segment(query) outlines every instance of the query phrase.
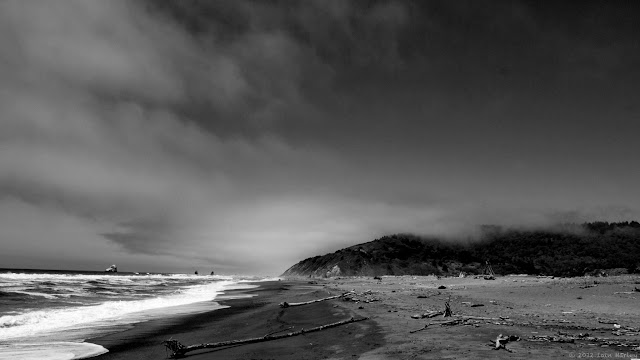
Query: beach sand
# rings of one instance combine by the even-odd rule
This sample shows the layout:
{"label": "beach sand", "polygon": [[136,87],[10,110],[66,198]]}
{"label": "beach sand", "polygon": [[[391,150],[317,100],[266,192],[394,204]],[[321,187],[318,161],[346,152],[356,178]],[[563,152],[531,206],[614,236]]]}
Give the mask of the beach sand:
{"label": "beach sand", "polygon": [[[234,291],[220,297],[217,302],[230,307],[205,313],[168,319],[155,320],[135,325],[132,329],[89,341],[108,348],[110,352],[95,358],[100,360],[123,359],[166,359],[166,351],[161,342],[172,337],[185,345],[260,337],[279,330],[292,328],[279,334],[310,328],[347,319],[358,314],[340,301],[326,301],[311,305],[281,309],[278,304],[284,301],[291,302],[307,301],[332,295],[323,285],[310,284],[305,281],[260,282],[257,289]],[[329,359],[338,354],[352,358],[383,345],[383,337],[374,321],[366,321],[286,339],[219,349],[205,349],[187,353],[189,359]],[[253,295],[249,298],[224,300],[225,297],[234,297],[242,294]]]}
{"label": "beach sand", "polygon": [[[397,277],[386,276],[379,280],[368,277],[288,280],[260,283],[258,288],[240,292],[254,297],[228,300],[223,295],[217,302],[230,307],[201,314],[156,320],[136,325],[129,330],[90,341],[106,347],[110,352],[95,359],[166,359],[166,351],[160,342],[171,337],[186,345],[258,337],[280,330],[289,329],[278,334],[306,329],[355,317],[370,317],[364,321],[290,338],[226,348],[198,350],[187,354],[187,359],[360,359],[365,360],[398,359],[561,359],[595,357],[624,358],[640,358],[640,292],[634,292],[640,281],[639,276],[621,276],[601,278],[541,278],[529,276],[508,276],[490,280],[479,278],[446,278],[401,276]],[[348,291],[355,291],[346,299],[338,299],[283,309],[277,305],[282,302],[302,302],[341,294]],[[491,343],[500,334],[517,336],[522,340],[507,342],[506,349],[494,350]],[[446,300],[450,303],[454,317],[412,318],[417,315],[444,310]],[[439,325],[451,319],[458,320],[455,324]],[[240,294],[232,291],[226,297]]]}

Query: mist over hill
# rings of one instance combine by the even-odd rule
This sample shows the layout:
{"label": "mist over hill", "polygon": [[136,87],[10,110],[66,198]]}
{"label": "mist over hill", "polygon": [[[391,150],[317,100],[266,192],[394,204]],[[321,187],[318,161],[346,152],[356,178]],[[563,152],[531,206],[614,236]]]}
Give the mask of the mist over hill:
{"label": "mist over hill", "polygon": [[636,221],[615,223],[597,222],[578,224],[563,224],[547,229],[531,230],[485,226],[481,227],[481,235],[475,239],[446,240],[435,237],[426,237],[409,234],[399,234],[387,236],[365,243],[338,250],[333,253],[308,258],[297,263],[284,272],[282,276],[309,276],[313,277],[336,276],[417,275],[458,275],[461,271],[470,274],[481,274],[488,260],[497,274],[523,273],[541,275],[566,276],[580,276],[602,269],[614,269],[618,272],[640,272],[640,224]]}

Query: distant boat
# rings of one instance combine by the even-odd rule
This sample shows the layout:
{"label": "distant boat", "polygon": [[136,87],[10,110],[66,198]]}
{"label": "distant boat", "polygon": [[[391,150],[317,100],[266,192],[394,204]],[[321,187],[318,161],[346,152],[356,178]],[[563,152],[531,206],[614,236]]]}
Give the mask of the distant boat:
{"label": "distant boat", "polygon": [[117,271],[117,266],[114,264],[115,265],[111,265],[109,268],[105,269],[105,272],[110,272],[117,273],[118,269]]}

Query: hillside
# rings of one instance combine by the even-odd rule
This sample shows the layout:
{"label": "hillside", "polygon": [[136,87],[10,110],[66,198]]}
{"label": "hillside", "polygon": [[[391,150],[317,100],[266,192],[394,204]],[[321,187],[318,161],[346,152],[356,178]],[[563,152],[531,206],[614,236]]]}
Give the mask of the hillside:
{"label": "hillside", "polygon": [[425,275],[457,275],[462,271],[468,274],[481,274],[486,260],[490,262],[495,272],[499,274],[520,273],[561,276],[580,276],[598,269],[617,269],[623,272],[637,272],[640,265],[640,224],[634,221],[617,223],[597,222],[578,225],[564,225],[551,230],[522,230],[504,229],[493,226],[485,226],[481,237],[475,241],[463,240],[457,241],[403,234],[388,236],[369,242],[342,249],[335,252],[302,260],[285,271],[282,276],[308,276],[317,277],[328,276]]}

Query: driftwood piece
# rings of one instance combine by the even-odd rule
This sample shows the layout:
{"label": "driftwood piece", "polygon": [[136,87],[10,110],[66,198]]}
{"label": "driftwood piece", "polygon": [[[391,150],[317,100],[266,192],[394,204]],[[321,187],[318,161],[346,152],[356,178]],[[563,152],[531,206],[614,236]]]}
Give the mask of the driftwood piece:
{"label": "driftwood piece", "polygon": [[444,321],[427,323],[422,328],[414,330],[411,330],[410,333],[414,333],[425,330],[426,329],[430,326],[435,325],[455,325],[465,321],[462,319],[454,319],[452,320]]}
{"label": "driftwood piece", "polygon": [[[421,328],[415,330],[411,330],[410,333],[415,333],[424,330],[433,325],[447,325],[470,324],[469,320],[499,321],[513,321],[506,316],[502,316],[497,318],[489,317],[472,316],[450,315],[454,319],[440,321],[436,320],[426,324]],[[510,341],[516,341],[521,339],[516,336],[511,335],[506,338]],[[418,318],[419,315],[415,315],[411,318]],[[438,311],[436,315],[444,313]],[[427,313],[422,316],[426,318]],[[433,316],[427,316],[430,317],[436,316],[431,314]],[[511,351],[506,349],[504,350]]]}
{"label": "driftwood piece", "polygon": [[265,335],[264,337],[268,337],[274,334],[285,331],[292,329],[295,326],[292,326],[282,329],[271,332]]}
{"label": "driftwood piece", "polygon": [[509,341],[507,336],[503,336],[502,334],[499,334],[496,339],[495,341],[495,345],[494,350],[505,349],[503,350],[511,351],[511,350],[506,348],[506,344]]}
{"label": "driftwood piece", "polygon": [[340,295],[331,296],[326,298],[311,300],[312,301],[293,303],[283,302],[278,305],[282,308],[286,308],[289,307],[305,305],[323,301],[339,298],[343,297],[346,295],[351,293],[352,292],[348,292]]}
{"label": "driftwood piece", "polygon": [[[453,315],[454,319],[450,320],[440,321],[427,323],[424,327],[415,330],[411,330],[410,333],[413,333],[425,330],[432,325],[448,325],[469,324],[469,320],[499,321],[513,321],[506,317],[501,317],[495,318],[489,317],[471,316],[467,316]],[[427,317],[431,317],[444,313],[442,312],[438,312],[436,313],[429,313],[430,316],[425,316],[428,314],[423,314],[421,318]],[[420,315],[413,315],[412,318],[421,319]]]}
{"label": "driftwood piece", "polygon": [[440,315],[444,314],[444,312],[442,311],[433,311],[429,312],[421,314],[416,314],[411,316],[411,318],[415,319],[430,318]]}
{"label": "driftwood piece", "polygon": [[187,352],[203,349],[207,349],[255,343],[269,341],[296,336],[318,331],[351,323],[370,319],[366,317],[357,319],[352,317],[350,319],[320,326],[309,329],[303,329],[299,331],[273,336],[270,333],[262,337],[253,338],[238,340],[232,340],[213,343],[208,343],[186,346],[175,340],[170,339],[163,341],[163,345],[172,352],[170,358],[183,358]]}
{"label": "driftwood piece", "polygon": [[421,329],[411,330],[410,333],[414,333],[425,330],[432,324],[430,323],[426,324],[425,323],[424,327],[420,328]]}
{"label": "driftwood piece", "polygon": [[508,336],[504,336],[501,334],[499,334],[496,339],[495,342],[495,346],[492,350],[498,350],[503,349],[509,352],[514,352],[513,350],[506,348],[506,344],[511,341],[519,341],[520,337],[513,335]]}
{"label": "driftwood piece", "polygon": [[498,321],[512,321],[506,316],[502,316],[497,318],[489,317],[472,316],[468,316],[464,315],[466,316],[461,316],[465,319],[479,320]]}
{"label": "driftwood piece", "polygon": [[572,343],[576,342],[574,337],[567,336],[539,335],[531,335],[529,341],[544,341],[548,342],[567,343]]}
{"label": "driftwood piece", "polygon": [[577,340],[587,341],[589,345],[596,346],[611,346],[633,348],[635,351],[640,345],[640,344],[631,342],[621,341],[610,338],[600,338],[592,336],[588,333],[581,333],[576,335],[558,331],[557,336],[553,335],[535,335],[529,336],[528,341],[537,342],[573,343]]}
{"label": "driftwood piece", "polygon": [[450,296],[449,298],[445,303],[445,309],[443,315],[443,317],[449,317],[453,315],[450,305]]}
{"label": "driftwood piece", "polygon": [[436,323],[436,324],[441,325],[456,325],[465,321],[464,319],[452,319],[454,320],[450,320]]}

